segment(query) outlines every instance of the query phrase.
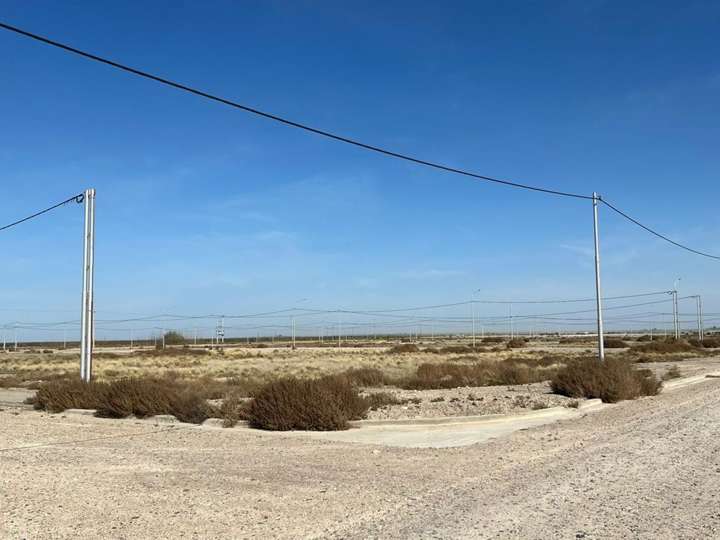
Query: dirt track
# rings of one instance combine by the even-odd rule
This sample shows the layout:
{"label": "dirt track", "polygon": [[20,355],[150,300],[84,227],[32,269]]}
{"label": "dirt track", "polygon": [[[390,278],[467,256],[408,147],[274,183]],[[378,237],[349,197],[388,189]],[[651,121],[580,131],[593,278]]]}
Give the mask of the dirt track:
{"label": "dirt track", "polygon": [[4,538],[180,538],[310,537],[573,538],[707,538],[720,536],[720,378],[711,380],[655,397],[617,405],[579,419],[536,428],[478,446],[439,450],[384,448],[271,436],[251,431],[173,428],[129,421],[117,422],[86,417],[43,416],[33,411],[0,411],[0,448],[16,448],[40,443],[96,439],[82,443],[0,451],[0,536]]}

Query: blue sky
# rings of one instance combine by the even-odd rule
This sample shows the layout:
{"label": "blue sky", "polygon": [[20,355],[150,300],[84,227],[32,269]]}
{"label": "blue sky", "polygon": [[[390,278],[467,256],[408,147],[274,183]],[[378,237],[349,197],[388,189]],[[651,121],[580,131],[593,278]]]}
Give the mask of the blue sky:
{"label": "blue sky", "polygon": [[[588,202],[554,198],[482,183],[404,163],[300,132],[78,58],[6,32],[0,32],[0,119],[0,214],[4,223],[90,187],[97,188],[97,309],[109,313],[239,313],[293,306],[302,297],[306,306],[329,308],[381,308],[467,300],[474,289],[485,299],[586,297],[594,294],[591,209]],[[4,2],[0,11],[5,22],[289,118],[396,150],[490,175],[581,193],[599,192],[613,203],[675,239],[709,252],[720,253],[720,221],[717,210],[720,168],[720,5],[716,2],[366,2]],[[1,234],[3,319],[46,320],[64,316],[38,310],[79,310],[82,209],[68,207]],[[708,311],[720,311],[717,262],[693,256],[654,239],[606,210],[601,211],[603,279],[607,295],[668,289],[680,275],[683,294],[703,293]]]}

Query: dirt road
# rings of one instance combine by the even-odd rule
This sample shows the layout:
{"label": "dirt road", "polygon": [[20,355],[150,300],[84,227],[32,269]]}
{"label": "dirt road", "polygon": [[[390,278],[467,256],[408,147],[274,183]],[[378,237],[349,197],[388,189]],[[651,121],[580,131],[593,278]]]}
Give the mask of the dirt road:
{"label": "dirt road", "polygon": [[[265,538],[269,537],[402,538],[720,538],[720,378],[710,380],[640,401],[622,403],[576,419],[531,429],[479,445],[450,449],[416,449],[390,448],[272,436],[250,431],[168,427],[139,422],[42,415],[33,411],[0,411],[0,538]],[[64,443],[37,447],[38,443]]]}

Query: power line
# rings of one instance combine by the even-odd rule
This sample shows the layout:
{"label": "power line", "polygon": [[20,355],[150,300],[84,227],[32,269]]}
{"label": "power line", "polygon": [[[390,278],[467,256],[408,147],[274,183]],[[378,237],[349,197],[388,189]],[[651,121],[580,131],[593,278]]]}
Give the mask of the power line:
{"label": "power line", "polygon": [[45,209],[26,217],[4,226],[0,227],[0,231],[2,231],[10,228],[30,220],[53,210],[71,202],[74,201],[78,203],[82,203],[84,199],[84,194],[80,194],[69,198],[63,201]]}
{"label": "power line", "polygon": [[720,256],[714,255],[699,251],[679,243],[643,224],[617,208],[605,200],[601,198],[599,200],[609,208],[621,216],[638,226],[650,233],[663,240],[689,252],[709,258],[717,260],[720,260]]}
{"label": "power line", "polygon": [[533,186],[512,181],[500,179],[445,165],[393,151],[363,142],[304,124],[242,104],[135,68],[99,56],[4,23],[0,22],[0,28],[10,31],[83,57],[168,86],[250,113],[276,122],[371,151],[410,162],[448,172],[503,185],[554,195],[581,199],[592,200],[590,196]]}

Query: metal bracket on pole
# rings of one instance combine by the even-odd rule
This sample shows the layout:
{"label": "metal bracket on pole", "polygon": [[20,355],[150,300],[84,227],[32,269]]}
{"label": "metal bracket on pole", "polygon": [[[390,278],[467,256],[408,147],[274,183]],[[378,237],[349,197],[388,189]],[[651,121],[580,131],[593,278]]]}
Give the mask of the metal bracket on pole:
{"label": "metal bracket on pole", "polygon": [[595,264],[596,303],[597,309],[597,322],[598,344],[598,357],[600,361],[604,361],[605,357],[602,303],[600,268],[599,234],[598,221],[598,202],[601,198],[595,191],[592,196],[593,206],[594,242]]}
{"label": "metal bracket on pole", "polygon": [[95,236],[95,189],[87,189],[84,193],[84,208],[85,212],[84,223],[83,289],[82,294],[81,333],[81,362],[80,369],[81,379],[88,383],[92,377],[92,364],[94,337],[94,258]]}

